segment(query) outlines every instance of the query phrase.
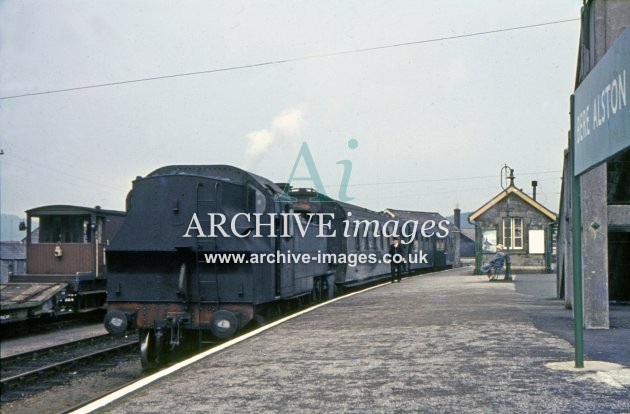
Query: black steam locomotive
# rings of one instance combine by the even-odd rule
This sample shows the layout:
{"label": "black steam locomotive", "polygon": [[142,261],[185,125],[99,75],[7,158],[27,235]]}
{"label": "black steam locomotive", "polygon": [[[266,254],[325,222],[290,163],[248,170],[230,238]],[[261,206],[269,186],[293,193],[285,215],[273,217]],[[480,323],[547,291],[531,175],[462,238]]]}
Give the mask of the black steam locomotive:
{"label": "black steam locomotive", "polygon": [[168,166],[136,179],[127,198],[127,217],[107,251],[107,295],[108,311],[104,324],[110,333],[121,333],[131,328],[138,328],[143,368],[150,368],[158,364],[168,351],[186,345],[228,338],[252,321],[260,322],[277,314],[281,308],[300,302],[325,299],[333,296],[337,290],[389,277],[390,265],[385,259],[393,236],[398,235],[408,247],[406,265],[409,270],[448,265],[443,258],[452,244],[448,221],[410,224],[391,213],[381,213],[333,200],[312,190],[296,189],[285,193],[282,188],[267,179],[231,166]]}

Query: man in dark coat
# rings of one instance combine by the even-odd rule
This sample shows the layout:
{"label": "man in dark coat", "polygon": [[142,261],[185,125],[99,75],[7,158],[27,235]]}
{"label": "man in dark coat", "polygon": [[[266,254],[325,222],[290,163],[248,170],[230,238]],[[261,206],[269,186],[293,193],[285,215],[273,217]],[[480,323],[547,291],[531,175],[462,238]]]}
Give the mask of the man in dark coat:
{"label": "man in dark coat", "polygon": [[389,252],[390,256],[391,278],[392,283],[396,282],[400,282],[402,277],[402,273],[404,256],[404,250],[400,243],[398,238],[394,238],[393,243],[390,247]]}

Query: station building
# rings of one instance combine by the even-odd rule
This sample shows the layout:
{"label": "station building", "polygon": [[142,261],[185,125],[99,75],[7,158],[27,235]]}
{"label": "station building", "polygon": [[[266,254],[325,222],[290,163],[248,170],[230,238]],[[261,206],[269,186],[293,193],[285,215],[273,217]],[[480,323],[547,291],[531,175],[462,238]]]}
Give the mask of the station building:
{"label": "station building", "polygon": [[496,248],[499,244],[505,246],[510,257],[512,269],[551,272],[553,243],[553,238],[556,220],[556,214],[535,200],[535,195],[531,197],[515,186],[513,174],[511,175],[509,185],[502,191],[471,214],[467,220],[475,225],[476,254],[475,259],[475,274],[479,274],[481,266],[485,263],[489,262],[496,252]]}
{"label": "station building", "polygon": [[[582,24],[579,44],[575,91],[571,99],[572,105],[571,129],[564,161],[559,220],[557,283],[559,297],[564,298],[567,307],[573,307],[573,257],[581,257],[581,272],[584,328],[605,329],[610,327],[610,303],[630,302],[630,101],[628,80],[630,80],[630,20],[630,3],[626,0],[586,0],[582,10]],[[575,243],[577,254],[573,254],[572,236],[577,230],[581,248]]]}

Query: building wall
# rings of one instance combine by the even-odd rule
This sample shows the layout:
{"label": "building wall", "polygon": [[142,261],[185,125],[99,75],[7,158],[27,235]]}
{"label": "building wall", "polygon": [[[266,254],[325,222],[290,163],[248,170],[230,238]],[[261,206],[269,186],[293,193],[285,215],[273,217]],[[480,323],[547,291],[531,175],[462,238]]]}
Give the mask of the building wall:
{"label": "building wall", "polygon": [[[613,297],[630,295],[616,289],[627,289],[629,273],[611,261],[630,255],[630,248],[622,241],[627,238],[623,235],[613,237],[613,243],[609,242],[609,226],[617,231],[630,232],[630,205],[612,205],[609,199],[609,185],[611,178],[608,169],[608,163],[602,163],[579,177],[581,189],[581,223],[577,224],[571,222],[571,182],[572,172],[569,159],[565,157],[564,175],[560,213],[560,229],[558,279],[560,295],[564,295],[566,305],[572,305],[573,287],[572,280],[573,276],[571,236],[573,231],[580,231],[584,306],[584,327],[589,328],[609,328],[609,300]],[[581,34],[578,63],[576,74],[576,90],[630,23],[630,3],[626,0],[593,0],[587,1],[583,9]],[[621,173],[626,175],[630,173],[629,169]],[[612,180],[620,179],[618,173]],[[615,213],[609,217],[609,210]]]}
{"label": "building wall", "polygon": [[580,50],[580,57],[578,62],[577,81],[576,88],[605,54],[610,47],[630,23],[630,14],[629,10],[630,6],[627,0],[594,0],[588,1],[583,9]]}
{"label": "building wall", "polygon": [[607,239],[608,231],[606,169],[606,164],[604,163],[581,175],[582,196],[581,201],[582,227],[582,263],[584,319],[585,328],[609,328],[608,252]]}
{"label": "building wall", "polygon": [[460,243],[460,256],[462,257],[471,258],[475,256],[475,245],[474,241],[468,238],[466,238],[462,237]]}
{"label": "building wall", "polygon": [[26,259],[12,259],[14,260],[6,259],[0,259],[0,283],[4,284],[8,283],[10,275],[15,274],[21,274],[25,272],[26,263]]}

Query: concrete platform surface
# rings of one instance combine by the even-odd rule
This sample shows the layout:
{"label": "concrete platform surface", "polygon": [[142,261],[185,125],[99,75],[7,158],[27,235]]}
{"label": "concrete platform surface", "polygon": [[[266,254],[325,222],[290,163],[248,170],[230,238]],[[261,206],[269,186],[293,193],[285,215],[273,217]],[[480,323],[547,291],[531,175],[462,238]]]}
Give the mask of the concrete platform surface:
{"label": "concrete platform surface", "polygon": [[[120,413],[345,412],[356,413],[425,412],[506,413],[613,413],[630,412],[630,385],[626,380],[629,366],[619,362],[627,358],[630,330],[624,326],[607,331],[608,341],[600,347],[587,342],[587,358],[600,355],[608,364],[589,364],[589,370],[570,370],[574,347],[564,338],[573,334],[570,312],[556,299],[553,275],[517,275],[515,283],[490,283],[485,276],[472,276],[469,268],[403,279],[402,283],[390,284],[335,302],[293,319],[199,361],[103,408],[102,412]],[[597,367],[606,366],[605,376]]]}

